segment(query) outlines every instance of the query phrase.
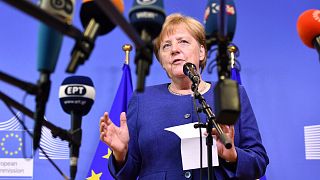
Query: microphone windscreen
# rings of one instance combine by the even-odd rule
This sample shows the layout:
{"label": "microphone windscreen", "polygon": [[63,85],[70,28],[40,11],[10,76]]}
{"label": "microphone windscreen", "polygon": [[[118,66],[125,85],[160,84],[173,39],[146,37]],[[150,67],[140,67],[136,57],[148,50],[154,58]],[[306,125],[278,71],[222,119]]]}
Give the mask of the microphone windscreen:
{"label": "microphone windscreen", "polygon": [[190,72],[195,71],[196,71],[196,66],[193,64],[188,62],[184,64],[183,69],[184,74],[188,76],[190,73]]}
{"label": "microphone windscreen", "polygon": [[73,111],[78,113],[84,116],[85,115],[89,112],[93,104],[95,97],[95,91],[94,86],[92,81],[89,77],[83,76],[70,76],[65,79],[62,83],[59,90],[59,95],[60,103],[64,111],[69,114]]}
{"label": "microphone windscreen", "polygon": [[[57,31],[42,23],[40,23],[39,31],[38,36],[38,44],[37,67],[38,71],[47,72],[51,73],[54,71],[59,55],[62,43],[63,34]],[[71,25],[74,11],[74,4],[75,4],[74,0],[64,0],[60,1],[42,0],[40,3],[40,8],[41,8],[54,16],[67,23]]]}
{"label": "microphone windscreen", "polygon": [[[86,28],[91,19],[94,18],[96,21],[100,26],[99,31],[99,35],[103,35],[108,33],[114,29],[116,25],[111,21],[109,17],[104,14],[102,10],[98,7],[97,3],[93,0],[83,0],[82,7],[81,5],[80,12],[80,19],[83,27]],[[115,6],[119,11],[119,12],[123,13],[124,9],[124,4],[122,0],[112,0],[112,1]]]}
{"label": "microphone windscreen", "polygon": [[[220,1],[218,0],[209,0],[207,4],[204,16],[204,20],[206,36],[207,39],[216,38],[216,40],[218,36],[218,32],[219,20],[218,22],[220,7]],[[226,3],[226,12],[227,32],[227,36],[231,42],[235,34],[237,17],[235,4],[233,0],[227,0]],[[211,43],[215,44],[218,42],[215,40]]]}
{"label": "microphone windscreen", "polygon": [[144,29],[149,33],[152,39],[156,38],[159,34],[166,17],[165,13],[163,9],[163,0],[143,1],[139,0],[135,0],[132,7],[129,12],[129,16],[130,22],[135,28],[139,32],[140,32]]}
{"label": "microphone windscreen", "polygon": [[314,49],[313,40],[315,37],[320,35],[320,10],[312,9],[309,10],[305,11],[299,16],[297,23],[297,30],[300,37],[303,43],[307,46]]}
{"label": "microphone windscreen", "polygon": [[61,48],[63,37],[62,33],[59,32],[51,28],[46,25],[41,23],[39,28],[38,39],[37,63],[37,70],[39,71],[43,71],[51,73],[54,72]]}

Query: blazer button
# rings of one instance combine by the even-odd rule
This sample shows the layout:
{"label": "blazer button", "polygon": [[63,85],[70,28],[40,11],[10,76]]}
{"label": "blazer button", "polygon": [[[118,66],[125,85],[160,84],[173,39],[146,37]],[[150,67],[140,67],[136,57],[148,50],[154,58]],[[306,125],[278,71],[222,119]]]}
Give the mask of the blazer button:
{"label": "blazer button", "polygon": [[191,176],[191,172],[190,171],[186,171],[184,175],[185,175],[185,178],[189,179]]}
{"label": "blazer button", "polygon": [[185,114],[184,117],[186,119],[190,118],[191,115],[189,114]]}

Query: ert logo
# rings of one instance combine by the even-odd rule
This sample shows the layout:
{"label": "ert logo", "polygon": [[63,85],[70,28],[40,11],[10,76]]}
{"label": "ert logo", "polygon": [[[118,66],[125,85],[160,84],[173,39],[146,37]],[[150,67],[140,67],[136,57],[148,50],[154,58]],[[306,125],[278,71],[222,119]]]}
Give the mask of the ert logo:
{"label": "ert logo", "polygon": [[68,95],[85,95],[86,93],[86,88],[83,86],[78,85],[76,86],[67,86],[65,90],[65,94]]}

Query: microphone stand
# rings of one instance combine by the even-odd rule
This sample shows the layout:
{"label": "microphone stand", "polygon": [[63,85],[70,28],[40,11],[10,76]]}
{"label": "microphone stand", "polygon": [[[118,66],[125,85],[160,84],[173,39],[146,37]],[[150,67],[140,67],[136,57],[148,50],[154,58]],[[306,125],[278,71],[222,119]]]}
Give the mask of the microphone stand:
{"label": "microphone stand", "polygon": [[82,122],[82,115],[74,111],[71,111],[71,122],[72,120],[71,129],[71,135],[73,142],[71,142],[69,143],[70,151],[70,178],[71,180],[75,180],[76,175],[77,171],[77,167],[79,154],[80,146],[81,146],[82,132],[81,126]]}
{"label": "microphone stand", "polygon": [[207,134],[208,134],[206,138],[207,151],[208,171],[208,180],[212,180],[213,171],[212,164],[212,149],[213,141],[212,132],[212,128],[215,127],[218,133],[219,138],[227,149],[230,149],[232,146],[231,140],[228,138],[222,130],[220,126],[220,125],[215,122],[215,116],[212,111],[210,107],[206,102],[205,98],[198,92],[198,84],[193,83],[191,88],[194,93],[194,97],[198,100],[202,107],[201,109],[207,116],[207,120],[206,124],[200,123],[201,124],[196,124],[195,123],[194,128],[206,128]]}

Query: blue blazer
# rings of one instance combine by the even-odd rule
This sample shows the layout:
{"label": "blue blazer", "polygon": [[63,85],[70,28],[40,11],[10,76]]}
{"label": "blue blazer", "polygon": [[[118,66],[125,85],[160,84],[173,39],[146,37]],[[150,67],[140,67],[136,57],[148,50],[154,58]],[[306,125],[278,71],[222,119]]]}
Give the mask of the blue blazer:
{"label": "blue blazer", "polygon": [[[188,95],[179,96],[171,94],[168,90],[168,84],[162,84],[145,88],[145,93],[134,93],[130,101],[127,114],[127,120],[130,138],[128,153],[124,166],[119,169],[116,169],[113,155],[109,160],[109,170],[115,179],[129,180],[138,178],[142,180],[161,180],[170,179],[174,180],[191,179],[200,179],[200,170],[198,169],[183,171],[181,155],[181,142],[179,137],[173,133],[163,129],[170,127],[198,121],[196,113],[194,109],[192,96]],[[241,114],[235,125],[235,143],[238,159],[236,163],[228,163],[219,157],[219,166],[213,168],[213,177],[218,180],[229,179],[242,179],[247,180],[259,178],[264,175],[267,166],[269,162],[265,149],[263,146],[255,117],[248,98],[244,88],[240,85]],[[214,110],[214,95],[213,93],[215,84],[211,83],[212,85],[209,91],[203,95],[210,107]],[[207,168],[204,168],[201,173],[202,179],[207,179]],[[206,122],[206,114],[200,113],[201,122]]]}

